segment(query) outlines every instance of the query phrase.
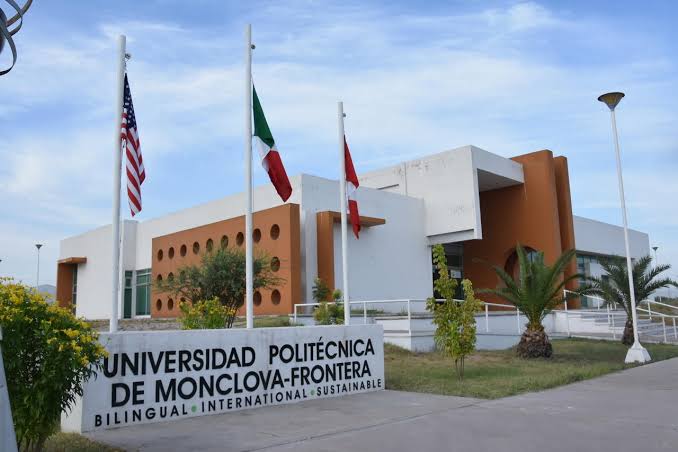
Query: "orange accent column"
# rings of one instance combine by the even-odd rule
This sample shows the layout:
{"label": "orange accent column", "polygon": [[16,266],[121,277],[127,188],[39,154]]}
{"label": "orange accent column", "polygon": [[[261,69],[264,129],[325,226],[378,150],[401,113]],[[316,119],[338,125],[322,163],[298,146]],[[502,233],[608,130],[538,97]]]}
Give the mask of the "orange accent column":
{"label": "orange accent column", "polygon": [[[558,208],[560,224],[561,245],[563,251],[572,249],[576,249],[571,197],[569,178],[569,174],[567,158],[563,156],[554,158],[555,177],[556,189],[558,200]],[[576,259],[572,259],[564,273],[566,278],[577,273]],[[579,308],[581,303],[579,299],[573,299],[567,303],[571,308]],[[579,285],[577,280],[568,282],[566,288],[570,290],[575,290]]]}
{"label": "orange accent column", "polygon": [[56,300],[59,307],[67,307],[71,305],[72,301],[73,273],[74,265],[72,264],[59,263],[57,267],[56,294]]}
{"label": "orange accent column", "polygon": [[[564,158],[554,159],[551,151],[545,150],[512,158],[523,165],[524,184],[480,193],[480,202],[483,240],[472,240],[464,243],[464,272],[477,288],[494,288],[500,283],[490,265],[497,265],[504,268],[508,259],[513,253],[517,243],[544,252],[546,263],[552,263],[561,255],[564,250],[574,248],[574,235],[566,160]],[[485,295],[488,301],[501,302],[497,298]],[[577,263],[573,260],[567,274],[575,268]]]}
{"label": "orange accent column", "polygon": [[325,211],[316,213],[317,231],[317,276],[326,283],[331,290],[334,290],[334,239],[333,235],[334,219],[331,211]]}

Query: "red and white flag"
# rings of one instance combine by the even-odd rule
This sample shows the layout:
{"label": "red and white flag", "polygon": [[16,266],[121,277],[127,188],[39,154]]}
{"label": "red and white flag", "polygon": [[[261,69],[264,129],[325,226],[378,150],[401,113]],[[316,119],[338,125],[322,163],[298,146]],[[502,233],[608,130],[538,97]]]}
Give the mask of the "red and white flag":
{"label": "red and white flag", "polygon": [[254,139],[258,146],[261,159],[261,164],[268,174],[273,185],[283,201],[287,201],[292,193],[292,188],[287,175],[279,153],[267,122],[254,86],[252,90],[253,97]]}
{"label": "red and white flag", "polygon": [[358,204],[355,196],[359,183],[352,160],[349,148],[347,144],[345,136],[344,137],[344,149],[345,167],[346,191],[348,210],[353,231],[356,237],[359,238],[359,233],[361,229],[358,208]]}
{"label": "red and white flag", "polygon": [[126,162],[127,184],[128,201],[132,216],[134,216],[142,210],[141,186],[145,179],[145,173],[136,122],[131,93],[128,81],[127,74],[125,74],[124,81],[123,108],[121,123],[121,149],[124,153]]}

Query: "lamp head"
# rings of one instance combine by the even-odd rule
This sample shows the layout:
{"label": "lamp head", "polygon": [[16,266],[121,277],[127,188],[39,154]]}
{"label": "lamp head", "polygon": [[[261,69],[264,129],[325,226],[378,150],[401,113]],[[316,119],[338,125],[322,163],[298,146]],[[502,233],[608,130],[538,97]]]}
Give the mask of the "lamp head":
{"label": "lamp head", "polygon": [[35,245],[38,250],[40,250],[40,248],[44,245],[42,244],[38,244],[40,243],[36,244]]}
{"label": "lamp head", "polygon": [[618,104],[625,95],[621,92],[611,92],[602,95],[598,97],[598,101],[605,103],[609,108],[609,109],[613,111]]}

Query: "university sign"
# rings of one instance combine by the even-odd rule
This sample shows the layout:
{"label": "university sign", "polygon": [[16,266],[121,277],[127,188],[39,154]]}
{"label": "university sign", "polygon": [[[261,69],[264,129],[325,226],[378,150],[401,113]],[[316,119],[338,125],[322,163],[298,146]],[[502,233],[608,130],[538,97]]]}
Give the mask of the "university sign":
{"label": "university sign", "polygon": [[83,395],[72,412],[64,415],[62,421],[62,430],[81,432],[220,413],[236,410],[384,389],[383,333],[380,325],[357,325],[353,326],[334,326],[275,328],[265,328],[250,330],[212,330],[137,332],[102,334],[100,340],[108,351],[109,355],[97,377],[86,384]]}

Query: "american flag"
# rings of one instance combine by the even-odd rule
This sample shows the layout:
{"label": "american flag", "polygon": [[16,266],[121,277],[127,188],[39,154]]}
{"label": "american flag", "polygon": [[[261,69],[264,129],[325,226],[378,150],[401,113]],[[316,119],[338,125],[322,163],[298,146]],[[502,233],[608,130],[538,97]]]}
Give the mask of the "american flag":
{"label": "american flag", "polygon": [[134,111],[130,88],[128,81],[127,74],[125,74],[124,83],[123,108],[121,128],[121,146],[126,155],[127,188],[129,205],[133,217],[142,210],[141,185],[145,179],[145,173]]}

